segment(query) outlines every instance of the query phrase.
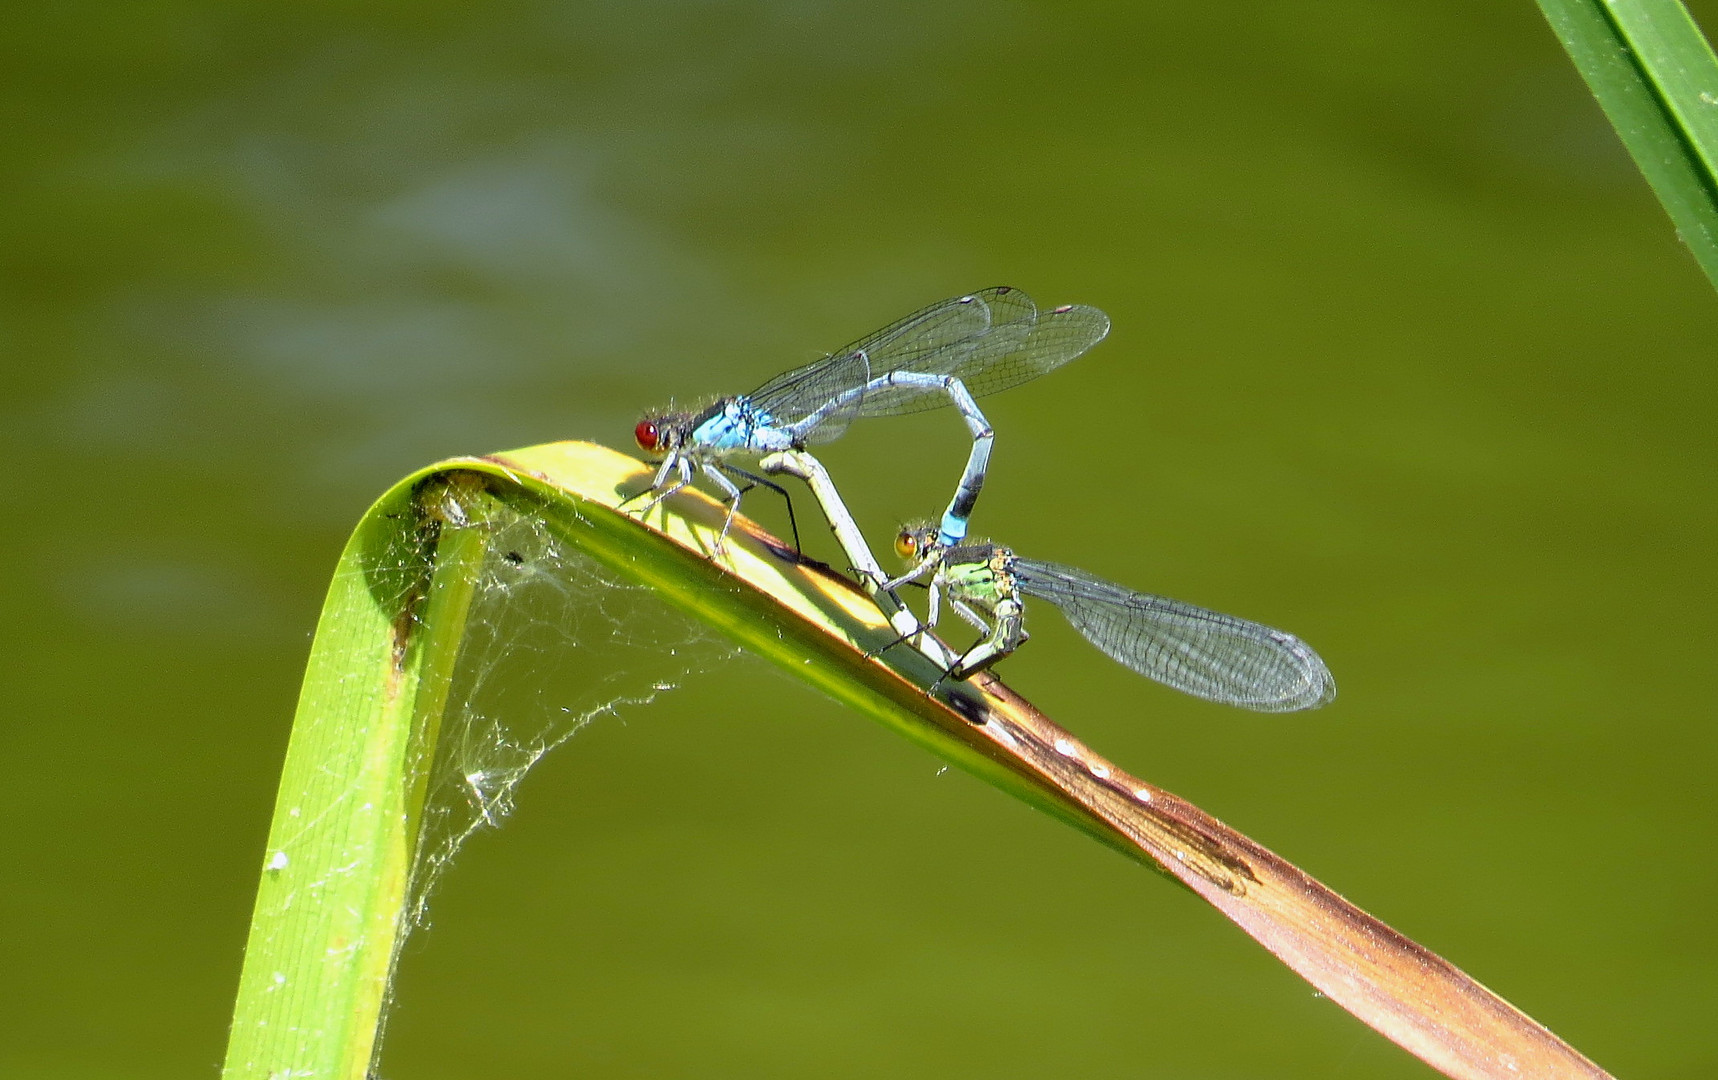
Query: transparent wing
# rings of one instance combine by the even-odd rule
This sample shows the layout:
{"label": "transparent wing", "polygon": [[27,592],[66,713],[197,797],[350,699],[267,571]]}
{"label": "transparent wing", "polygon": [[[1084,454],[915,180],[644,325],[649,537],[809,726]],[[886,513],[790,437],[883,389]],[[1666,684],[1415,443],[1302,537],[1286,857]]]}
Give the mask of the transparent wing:
{"label": "transparent wing", "polygon": [[[921,366],[896,368],[920,373],[957,376],[975,398],[1005,390],[1040,376],[1083,354],[1107,335],[1110,320],[1097,308],[1077,304],[1041,313],[1023,291],[1002,287],[978,293],[991,309],[991,321],[984,333],[967,348],[945,351],[927,358]],[[884,387],[867,394],[859,415],[897,415],[950,405],[950,398],[940,388]],[[873,378],[882,373],[874,369]]]}
{"label": "transparent wing", "polygon": [[866,352],[859,351],[832,355],[816,363],[778,377],[753,394],[746,396],[748,401],[771,418],[778,426],[792,426],[816,414],[818,418],[804,437],[807,443],[828,442],[843,433],[863,402],[863,390],[870,378],[870,366]]}
{"label": "transparent wing", "polygon": [[[979,295],[971,295],[946,299],[905,317],[806,366],[779,375],[745,397],[780,425],[793,425],[821,412],[807,442],[827,442],[840,434],[855,415],[863,415],[864,387],[874,375],[893,370],[919,370],[921,365],[957,362],[990,327],[990,309]],[[933,362],[940,355],[948,358]]]}
{"label": "transparent wing", "polygon": [[[1006,286],[997,286],[974,293],[972,299],[984,307],[987,318],[964,338],[947,342],[942,348],[891,357],[885,366],[873,365],[872,378],[899,372],[933,375],[949,375],[980,352],[1018,346],[1031,332],[1038,315],[1034,302],[1024,291]],[[944,389],[912,386],[879,386],[868,393],[859,413],[864,416],[898,415],[949,405],[951,401]]]}
{"label": "transparent wing", "polygon": [[1078,357],[1103,340],[1111,326],[1106,314],[1097,308],[1085,305],[1070,305],[1037,314],[1035,321],[1016,341],[1007,335],[990,335],[949,373],[960,378],[975,398],[1008,389],[1041,376]]}
{"label": "transparent wing", "polygon": [[1335,683],[1319,655],[1297,637],[1260,624],[1163,597],[1135,592],[1065,566],[1017,558],[1013,567],[1019,590],[1058,605],[1072,625],[1110,657],[1142,674],[1196,697],[1259,711],[1284,712],[1317,707],[1335,699]]}

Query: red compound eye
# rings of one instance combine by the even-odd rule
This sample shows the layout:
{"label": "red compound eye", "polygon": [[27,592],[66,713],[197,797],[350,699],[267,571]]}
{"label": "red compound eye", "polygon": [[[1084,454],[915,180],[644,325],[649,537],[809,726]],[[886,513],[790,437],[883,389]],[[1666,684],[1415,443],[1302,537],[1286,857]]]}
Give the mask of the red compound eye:
{"label": "red compound eye", "polygon": [[898,556],[904,559],[912,558],[917,550],[917,538],[910,530],[902,530],[895,539],[895,550]]}
{"label": "red compound eye", "polygon": [[637,444],[646,451],[657,451],[660,447],[660,436],[656,423],[646,420],[638,423],[635,428],[634,434]]}

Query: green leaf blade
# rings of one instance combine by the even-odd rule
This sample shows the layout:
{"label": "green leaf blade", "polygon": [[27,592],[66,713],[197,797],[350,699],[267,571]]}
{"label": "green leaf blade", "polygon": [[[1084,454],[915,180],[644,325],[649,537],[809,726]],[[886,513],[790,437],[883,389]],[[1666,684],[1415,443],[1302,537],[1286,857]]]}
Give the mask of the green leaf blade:
{"label": "green leaf blade", "polygon": [[1714,286],[1718,288],[1718,60],[1685,7],[1675,0],[1539,0],[1540,8],[1672,220],[1679,235]]}
{"label": "green leaf blade", "polygon": [[224,1076],[252,1080],[297,1076],[363,1077],[370,1062],[408,903],[426,770],[421,759],[431,752],[482,548],[480,529],[442,529],[418,498],[442,489],[403,482],[371,508],[343,552],[319,620],[284,765],[240,981]]}
{"label": "green leaf blade", "polygon": [[726,506],[690,489],[638,516],[619,507],[651,474],[641,463],[596,445],[562,443],[443,463],[405,479],[373,507],[347,546],[319,626],[291,741],[236,1007],[226,1076],[258,1080],[310,1075],[359,1080],[368,1074],[398,942],[411,914],[411,882],[424,790],[451,673],[486,546],[485,510],[519,513],[839,701],[1192,890],[1347,1011],[1447,1075],[1465,1080],[1604,1080],[1609,1074],[1466,974],[1347,901],[1272,852],[1188,802],[1112,764],[985,671],[964,683],[940,680],[941,670],[914,649],[871,655],[896,634],[876,604],[852,581],[803,559],[744,518],[736,519],[724,555],[712,554]]}

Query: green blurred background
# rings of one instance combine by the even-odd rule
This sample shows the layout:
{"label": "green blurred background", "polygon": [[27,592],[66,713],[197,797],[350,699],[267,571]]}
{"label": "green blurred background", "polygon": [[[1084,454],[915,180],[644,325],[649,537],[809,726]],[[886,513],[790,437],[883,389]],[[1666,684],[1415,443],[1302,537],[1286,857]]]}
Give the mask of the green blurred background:
{"label": "green blurred background", "polygon": [[[217,1070],[279,763],[310,634],[337,551],[366,503],[405,471],[440,457],[577,437],[626,448],[641,407],[746,388],[934,299],[998,282],[1108,310],[1116,328],[1088,358],[985,406],[1001,434],[977,527],[1035,556],[1292,629],[1324,653],[1343,696],[1316,714],[1261,717],[1181,698],[1112,665],[1046,610],[1004,677],[1096,749],[1224,818],[1483,980],[1620,1076],[1694,1078],[1718,1073],[1713,806],[1715,298],[1531,3],[971,4],[250,5],[185,2],[16,8],[0,30],[0,347],[11,504],[5,645],[0,1074],[32,1078],[212,1076]],[[1423,1077],[1431,1072],[1321,998],[1195,898],[751,661],[717,663],[653,706],[596,722],[529,776],[512,820],[467,846],[408,950],[380,1070],[386,1076]],[[947,413],[861,424],[824,456],[873,538],[942,506],[965,451],[961,426]]]}

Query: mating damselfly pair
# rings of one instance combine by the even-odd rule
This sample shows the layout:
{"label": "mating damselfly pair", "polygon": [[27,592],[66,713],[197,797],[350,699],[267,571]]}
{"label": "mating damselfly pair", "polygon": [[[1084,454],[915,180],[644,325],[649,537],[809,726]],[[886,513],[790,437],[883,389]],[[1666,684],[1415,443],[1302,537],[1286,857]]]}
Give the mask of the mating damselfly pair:
{"label": "mating damselfly pair", "polygon": [[[944,678],[965,678],[1010,654],[1025,640],[1025,596],[1053,603],[1099,649],[1131,669],[1193,696],[1260,711],[1291,711],[1324,705],[1335,696],[1334,682],[1318,654],[1295,636],[1257,623],[1116,585],[1072,568],[1023,558],[999,544],[964,542],[988,466],[994,433],[974,399],[1028,382],[1080,356],[1106,336],[1110,320],[1098,309],[1075,304],[1041,311],[1021,289],[997,287],[935,303],[810,364],[775,377],[751,393],[723,398],[702,410],[657,413],[638,422],[634,437],[643,450],[663,455],[651,486],[627,501],[643,500],[642,511],[681,490],[702,472],[724,492],[729,511],[715,543],[720,551],[744,491],[758,484],[788,494],[771,480],[733,464],[738,456],[766,457],[763,467],[813,480],[812,487],[855,568],[899,629],[904,610],[895,589],[926,578],[930,608],[922,625],[908,615],[901,642],[937,626],[942,601],[985,636],[948,665]],[[838,438],[854,418],[908,414],[949,405],[958,409],[973,439],[966,466],[940,523],[902,529],[894,546],[910,567],[900,577],[885,581],[826,475],[803,449]]]}

